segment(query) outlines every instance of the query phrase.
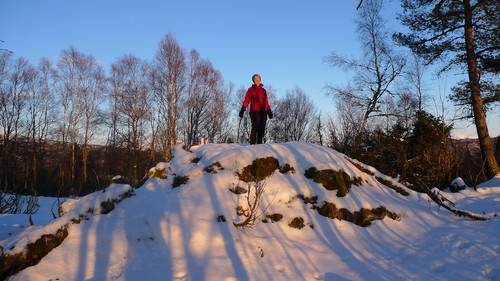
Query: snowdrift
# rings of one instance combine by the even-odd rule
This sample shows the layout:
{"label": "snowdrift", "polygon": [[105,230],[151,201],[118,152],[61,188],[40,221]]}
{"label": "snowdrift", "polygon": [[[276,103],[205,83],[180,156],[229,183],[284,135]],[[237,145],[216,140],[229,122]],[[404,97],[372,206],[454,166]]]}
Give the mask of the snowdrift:
{"label": "snowdrift", "polygon": [[472,221],[442,210],[424,194],[416,193],[374,169],[331,149],[302,142],[250,146],[238,144],[206,144],[185,152],[180,145],[175,147],[173,160],[168,163],[160,163],[149,171],[149,179],[137,190],[125,184],[113,184],[103,192],[98,192],[76,200],[69,200],[62,205],[63,216],[44,226],[33,226],[0,242],[3,256],[22,255],[44,235],[56,233],[62,229],[67,232],[61,242],[35,265],[27,268],[12,276],[9,280],[290,280],[424,280],[491,280],[500,277],[499,241],[500,225],[498,217],[500,185],[488,186],[474,191],[466,190],[453,198],[459,206],[488,220]]}

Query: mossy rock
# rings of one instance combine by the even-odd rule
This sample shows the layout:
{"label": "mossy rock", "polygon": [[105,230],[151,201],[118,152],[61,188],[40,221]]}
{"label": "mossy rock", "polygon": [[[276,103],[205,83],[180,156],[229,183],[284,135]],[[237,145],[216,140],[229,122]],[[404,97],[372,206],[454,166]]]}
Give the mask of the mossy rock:
{"label": "mossy rock", "polygon": [[353,184],[358,185],[362,182],[361,178],[351,178],[346,172],[342,171],[337,171],[329,169],[326,169],[318,171],[315,167],[311,167],[305,171],[305,177],[313,179],[316,182],[321,184],[328,190],[337,190],[337,196],[342,197],[346,196],[350,189]]}
{"label": "mossy rock", "polygon": [[185,176],[178,176],[174,177],[172,185],[173,188],[175,188],[183,184],[186,184],[189,180],[189,176],[187,175],[183,175]]}
{"label": "mossy rock", "polygon": [[111,183],[118,184],[128,184],[128,183],[125,177],[118,175],[114,177],[113,177],[111,181]]}
{"label": "mossy rock", "polygon": [[318,196],[306,197],[305,195],[301,194],[297,195],[298,196],[296,197],[300,199],[305,203],[303,204],[310,204],[314,205],[317,204],[318,198]]}
{"label": "mossy rock", "polygon": [[314,179],[315,174],[318,172],[317,168],[313,167],[308,168],[305,172],[304,175],[304,176],[309,179]]}
{"label": "mossy rock", "polygon": [[107,214],[112,211],[115,207],[115,202],[111,200],[108,200],[101,202],[101,209],[100,213],[103,214]]}
{"label": "mossy rock", "polygon": [[223,170],[224,170],[224,167],[218,162],[214,162],[214,163],[204,168],[204,170],[205,172],[214,174],[218,172],[216,171]]}
{"label": "mossy rock", "polygon": [[147,177],[150,178],[154,177],[155,178],[166,179],[167,177],[165,171],[165,169],[159,169],[153,168],[148,171],[148,173]]}
{"label": "mossy rock", "polygon": [[267,218],[274,222],[279,222],[283,217],[283,215],[278,213],[273,213],[275,214],[266,215],[266,219]]}
{"label": "mossy rock", "polygon": [[6,280],[10,276],[30,266],[36,265],[37,263],[53,249],[61,244],[68,235],[68,231],[66,226],[65,226],[57,230],[56,234],[45,234],[43,235],[33,243],[27,245],[27,249],[21,253],[10,255],[4,254],[0,255],[0,280]]}
{"label": "mossy rock", "polygon": [[291,220],[291,221],[288,225],[293,228],[300,229],[301,229],[305,226],[304,221],[305,220],[301,217],[296,217]]}
{"label": "mossy rock", "polygon": [[292,174],[296,172],[295,171],[294,167],[291,167],[290,164],[285,164],[284,166],[279,168],[280,173],[284,174],[290,172],[291,172]]}
{"label": "mossy rock", "polygon": [[355,224],[361,226],[365,227],[370,225],[372,220],[381,220],[387,216],[394,220],[400,220],[399,214],[387,210],[383,205],[373,209],[361,208],[360,211],[351,212],[347,209],[343,208],[338,209],[334,204],[329,202],[325,202],[321,207],[317,208],[319,214],[328,218],[335,219],[344,220]]}
{"label": "mossy rock", "polygon": [[270,176],[275,172],[275,170],[279,169],[279,162],[276,158],[272,157],[268,157],[264,158],[258,158],[253,161],[251,165],[244,167],[241,173],[237,172],[239,179],[245,182],[257,182],[261,181]]}
{"label": "mossy rock", "polygon": [[[103,214],[107,214],[113,210],[117,204],[127,198],[131,197],[135,195],[135,191],[133,189],[129,189],[129,190],[120,195],[121,196],[117,199],[109,199],[105,201],[101,202],[101,208],[100,213]],[[89,213],[93,213],[94,209],[89,209],[88,211]]]}

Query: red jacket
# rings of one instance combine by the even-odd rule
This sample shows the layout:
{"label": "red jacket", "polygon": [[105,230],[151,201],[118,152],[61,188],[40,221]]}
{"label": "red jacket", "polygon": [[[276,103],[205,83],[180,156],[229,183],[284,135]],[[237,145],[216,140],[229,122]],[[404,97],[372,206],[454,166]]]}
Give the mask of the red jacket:
{"label": "red jacket", "polygon": [[266,90],[263,88],[263,84],[258,85],[257,87],[254,83],[247,91],[242,107],[244,110],[250,103],[250,112],[257,111],[261,111],[270,112],[271,110],[268,102],[268,98]]}

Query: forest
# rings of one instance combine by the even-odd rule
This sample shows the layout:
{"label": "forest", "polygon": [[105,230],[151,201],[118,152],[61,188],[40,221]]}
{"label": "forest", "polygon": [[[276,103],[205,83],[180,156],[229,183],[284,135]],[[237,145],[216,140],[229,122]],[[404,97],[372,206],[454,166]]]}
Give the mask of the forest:
{"label": "forest", "polygon": [[[416,190],[423,191],[430,187],[446,188],[454,178],[461,177],[470,187],[499,173],[500,149],[498,137],[489,137],[484,115],[499,108],[499,8],[493,1],[479,1],[471,7],[452,4],[448,6],[416,6],[410,0],[402,2],[404,13],[400,18],[410,31],[406,34],[388,34],[381,15],[382,1],[364,1],[355,23],[364,53],[356,60],[334,52],[323,57],[326,64],[355,73],[348,86],[328,85],[325,99],[332,103],[331,112],[320,112],[306,92],[296,85],[279,97],[271,84],[266,86],[275,119],[268,121],[265,142],[303,141],[333,148],[396,178]],[[248,115],[239,120],[237,113],[246,92],[246,86],[236,86],[226,80],[208,58],[203,58],[198,51],[183,48],[172,33],[167,33],[160,41],[153,59],[148,60],[126,53],[109,66],[103,67],[93,55],[81,52],[74,46],[62,50],[56,62],[43,57],[35,64],[4,49],[0,50],[0,187],[2,194],[10,193],[43,196],[80,196],[107,187],[114,176],[121,175],[132,185],[138,185],[156,163],[170,160],[173,147],[180,142],[186,150],[202,142],[217,143],[247,143],[250,126]],[[468,79],[455,86],[448,98],[455,103],[463,118],[471,120],[478,128],[478,139],[466,141],[451,139],[453,124],[433,110],[423,77],[431,62],[442,66],[441,73],[456,67],[468,73]],[[429,38],[420,37],[423,29],[429,31]],[[428,24],[419,24],[423,16],[429,17]],[[474,38],[468,36],[468,26],[476,33]],[[405,53],[401,51],[401,46],[408,47]],[[2,212],[18,212],[15,208]]]}

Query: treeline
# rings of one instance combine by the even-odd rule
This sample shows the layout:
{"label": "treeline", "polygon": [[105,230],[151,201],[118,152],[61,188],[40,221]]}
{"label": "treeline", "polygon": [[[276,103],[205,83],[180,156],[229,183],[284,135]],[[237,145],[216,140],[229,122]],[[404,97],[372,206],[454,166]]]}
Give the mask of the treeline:
{"label": "treeline", "polygon": [[[114,175],[122,175],[132,184],[139,182],[150,168],[160,161],[170,161],[172,147],[180,141],[188,148],[202,140],[213,143],[230,142],[245,142],[249,135],[250,123],[247,116],[241,121],[232,113],[234,108],[239,108],[246,90],[245,85],[235,91],[232,84],[226,85],[221,74],[208,59],[202,58],[196,50],[187,51],[181,47],[172,34],[167,34],[160,42],[154,59],[148,61],[129,54],[124,55],[113,62],[107,74],[94,56],[80,52],[74,46],[62,51],[59,60],[55,63],[43,57],[36,67],[22,57],[14,59],[12,53],[5,51],[0,52],[0,187],[3,192],[58,196],[81,195],[106,187]],[[268,139],[274,141],[307,140],[312,141],[314,137],[313,118],[319,119],[309,98],[299,87],[289,91],[283,99],[277,99],[273,89],[268,87],[278,117],[270,127]]]}
{"label": "treeline", "polygon": [[[473,6],[479,14],[469,15],[470,9],[463,9],[463,5],[442,6],[438,3],[432,13],[418,7],[432,4],[418,0],[403,1],[410,34],[397,34],[393,36],[401,45],[410,47],[415,55],[403,53],[390,38],[381,13],[383,0],[363,0],[355,22],[362,53],[359,59],[348,58],[333,52],[323,59],[326,63],[352,72],[355,77],[346,85],[328,85],[327,92],[334,101],[331,112],[320,113],[305,92],[297,85],[278,98],[272,85],[265,84],[275,118],[269,121],[265,137],[265,142],[305,141],[331,147],[373,166],[418,190],[431,186],[446,187],[453,178],[461,176],[470,186],[492,177],[498,170],[499,147],[490,141],[485,120],[486,111],[497,107],[499,101],[497,77],[499,72],[496,61],[498,49],[491,42],[500,40],[496,34],[480,28],[497,22],[488,11],[498,9],[494,1],[479,1]],[[132,184],[139,183],[149,168],[161,161],[170,161],[173,146],[181,142],[187,149],[203,140],[213,143],[234,142],[247,142],[250,124],[248,114],[240,120],[234,110],[239,110],[248,85],[237,88],[231,83],[226,83],[218,70],[195,50],[185,51],[171,33],[161,39],[153,59],[145,60],[130,54],[123,55],[110,65],[108,74],[92,55],[82,53],[73,47],[62,51],[57,63],[44,58],[35,66],[22,57],[15,59],[11,53],[0,50],[0,188],[4,192],[58,196],[80,195],[104,188],[114,175],[122,175]],[[478,130],[480,153],[472,153],[469,147],[453,141],[450,137],[452,123],[446,124],[444,101],[441,112],[431,114],[428,105],[432,101],[426,89],[427,65],[441,56],[444,51],[455,56],[441,71],[455,67],[469,72],[469,79],[481,71],[480,80],[462,82],[455,87],[450,97],[463,111],[465,119],[473,117]],[[474,16],[478,57],[470,57],[469,44],[459,43],[455,49],[438,41],[431,49],[423,46],[436,38],[419,38],[423,27],[457,41],[465,39],[465,35],[438,31],[443,22],[434,16],[451,17],[457,27],[465,16]],[[428,17],[425,25],[410,19]],[[452,9],[451,13],[444,13],[443,8]]]}

